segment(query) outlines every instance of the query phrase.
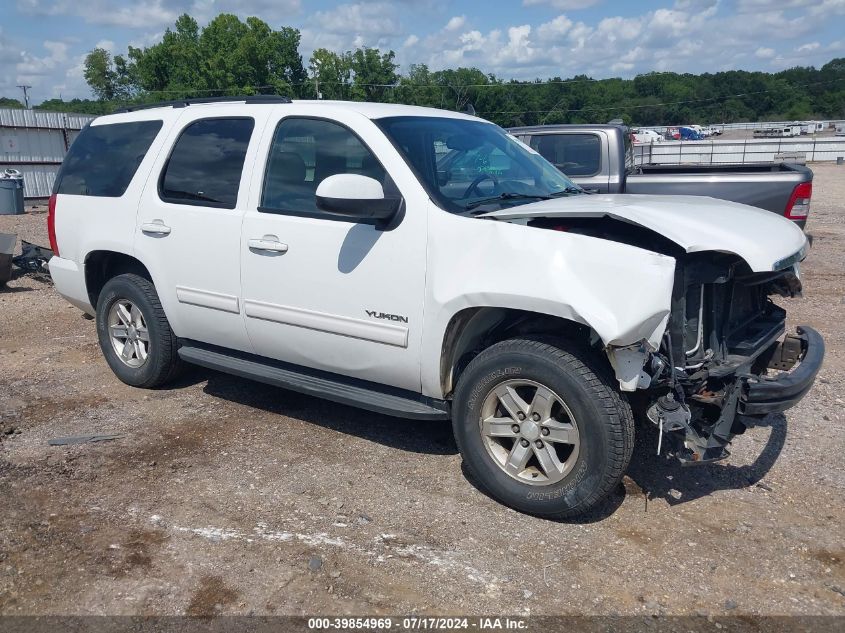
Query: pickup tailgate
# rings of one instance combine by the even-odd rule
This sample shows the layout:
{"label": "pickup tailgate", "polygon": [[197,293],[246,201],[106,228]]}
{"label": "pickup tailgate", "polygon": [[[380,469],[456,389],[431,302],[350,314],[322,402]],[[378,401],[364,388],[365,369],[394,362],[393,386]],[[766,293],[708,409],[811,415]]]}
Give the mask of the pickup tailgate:
{"label": "pickup tailgate", "polygon": [[624,190],[630,194],[683,195],[704,196],[741,203],[771,211],[795,221],[802,229],[806,222],[812,190],[813,173],[807,166],[790,164],[767,164],[763,165],[729,165],[707,166],[692,165],[670,166],[647,165],[641,168],[641,173],[629,174],[626,179]]}

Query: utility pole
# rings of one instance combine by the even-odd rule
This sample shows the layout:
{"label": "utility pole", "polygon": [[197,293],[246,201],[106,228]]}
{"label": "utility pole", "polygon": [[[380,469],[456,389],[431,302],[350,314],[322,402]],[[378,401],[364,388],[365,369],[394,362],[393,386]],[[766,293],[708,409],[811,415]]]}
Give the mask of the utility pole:
{"label": "utility pole", "polygon": [[24,95],[25,107],[27,109],[31,108],[30,107],[29,103],[28,90],[32,88],[32,86],[30,85],[18,85],[17,87],[23,90]]}

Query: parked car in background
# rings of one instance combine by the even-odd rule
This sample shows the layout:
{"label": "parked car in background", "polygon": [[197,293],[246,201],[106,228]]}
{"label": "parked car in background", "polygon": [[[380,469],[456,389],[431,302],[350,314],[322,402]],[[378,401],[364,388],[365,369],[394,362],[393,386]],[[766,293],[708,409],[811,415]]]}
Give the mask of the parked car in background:
{"label": "parked car in background", "polygon": [[[116,376],[131,387],[157,388],[172,380],[186,362],[383,414],[428,420],[450,420],[458,448],[472,480],[497,500],[524,512],[554,519],[584,514],[618,487],[634,449],[634,417],[651,420],[661,437],[655,449],[690,465],[722,460],[734,435],[795,404],[810,390],[825,354],[822,337],[808,326],[786,334],[786,312],[768,297],[801,293],[798,266],[810,245],[800,229],[779,216],[744,205],[702,197],[588,195],[544,158],[491,122],[454,112],[392,104],[308,101],[260,97],[176,102],[99,117],[79,134],[66,156],[48,207],[48,232],[54,255],[48,264],[58,293],[95,318],[100,349]],[[333,434],[340,447],[323,460],[290,464],[336,477],[331,460],[348,460],[364,474],[372,465],[343,450],[344,433]],[[575,165],[590,160],[599,135],[583,134],[569,158]],[[290,441],[321,442],[298,429]],[[628,134],[615,126],[619,150]]]}
{"label": "parked car in background", "polygon": [[786,125],[784,126],[768,127],[755,129],[753,132],[753,138],[789,138],[799,136],[801,135],[801,125]]}
{"label": "parked car in background", "polygon": [[703,140],[704,137],[697,131],[690,127],[683,126],[679,128],[679,140],[685,140],[694,141]]}
{"label": "parked car in background", "polygon": [[636,129],[632,131],[632,141],[639,144],[658,143],[664,140],[663,136],[657,133],[656,131],[648,129]]}
{"label": "parked car in background", "polygon": [[635,165],[632,145],[624,127],[607,125],[552,125],[510,129],[511,133],[537,151],[582,187],[598,193],[682,194],[713,197],[756,206],[786,217],[803,227],[808,216],[812,189],[813,172],[804,165],[780,163],[763,163],[751,165]]}

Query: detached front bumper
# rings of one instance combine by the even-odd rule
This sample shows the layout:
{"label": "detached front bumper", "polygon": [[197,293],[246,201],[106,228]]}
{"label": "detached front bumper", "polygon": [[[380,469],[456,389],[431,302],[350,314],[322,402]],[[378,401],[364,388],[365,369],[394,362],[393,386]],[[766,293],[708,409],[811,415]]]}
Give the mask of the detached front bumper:
{"label": "detached front bumper", "polygon": [[816,330],[807,326],[798,326],[796,337],[800,342],[801,351],[797,368],[770,378],[762,376],[759,380],[747,379],[738,403],[738,413],[751,416],[755,416],[784,411],[792,407],[800,401],[811,388],[823,361],[825,350],[824,340]]}

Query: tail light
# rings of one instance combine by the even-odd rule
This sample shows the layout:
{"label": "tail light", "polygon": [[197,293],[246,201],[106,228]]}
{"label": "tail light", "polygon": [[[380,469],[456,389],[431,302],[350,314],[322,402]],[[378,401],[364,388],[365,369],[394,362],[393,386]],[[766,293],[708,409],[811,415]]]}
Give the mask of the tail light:
{"label": "tail light", "polygon": [[809,210],[812,194],[812,183],[801,183],[795,187],[791,195],[785,210],[785,217],[791,220],[805,220],[809,214]]}
{"label": "tail light", "polygon": [[55,256],[59,256],[55,227],[55,218],[56,210],[57,194],[53,193],[49,199],[48,207],[47,226],[50,245],[52,251]]}

